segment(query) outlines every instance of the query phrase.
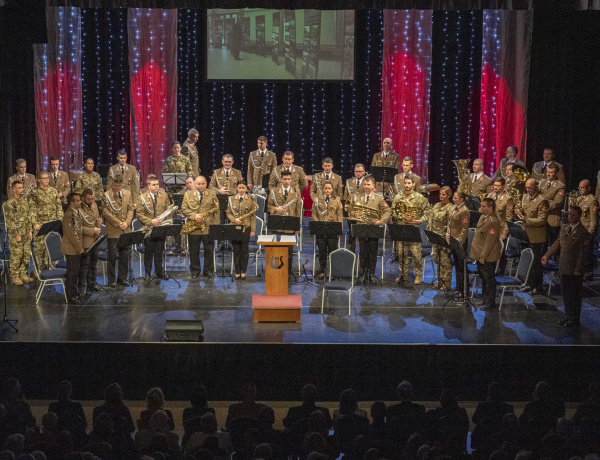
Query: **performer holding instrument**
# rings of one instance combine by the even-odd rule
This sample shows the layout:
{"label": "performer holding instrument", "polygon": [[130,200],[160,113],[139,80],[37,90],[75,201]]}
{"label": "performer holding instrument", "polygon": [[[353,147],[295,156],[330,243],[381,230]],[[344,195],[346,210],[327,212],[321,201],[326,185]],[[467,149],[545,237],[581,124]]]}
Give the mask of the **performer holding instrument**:
{"label": "performer holding instrument", "polygon": [[71,192],[67,197],[68,207],[63,216],[62,223],[63,237],[61,241],[61,252],[65,255],[67,266],[67,271],[65,283],[65,287],[67,298],[69,303],[77,303],[81,302],[83,296],[78,293],[77,288],[81,262],[81,259],[84,253],[83,244],[83,223],[80,211],[81,201],[81,195],[75,192]]}
{"label": "performer holding instrument", "polygon": [[506,178],[506,165],[513,165],[513,172],[515,167],[517,165],[526,169],[526,165],[519,159],[517,158],[518,152],[518,147],[513,145],[508,147],[506,151],[506,158],[501,159],[500,166],[492,177],[492,181],[499,177]]}
{"label": "performer holding instrument", "polygon": [[292,173],[291,185],[299,190],[301,194],[308,186],[308,184],[304,170],[300,166],[293,165],[294,157],[294,153],[290,151],[286,151],[282,156],[282,164],[275,167],[271,173],[269,181],[269,189],[274,189],[280,186],[281,182],[281,173],[284,171],[288,171]]}
{"label": "performer holding instrument", "polygon": [[28,200],[24,196],[24,187],[22,181],[16,180],[11,183],[12,196],[4,205],[6,229],[8,233],[8,238],[10,254],[9,264],[12,283],[16,286],[22,286],[24,282],[28,283],[35,280],[28,275],[30,256],[30,244],[33,236],[32,231],[35,219]]}
{"label": "performer holding instrument", "polygon": [[107,190],[113,188],[113,181],[117,176],[121,176],[122,182],[122,190],[130,192],[134,207],[138,200],[140,190],[140,186],[137,171],[135,167],[127,163],[128,156],[126,150],[122,149],[118,151],[117,156],[118,163],[110,167],[107,176]]}
{"label": "performer holding instrument", "polygon": [[260,136],[257,141],[257,150],[251,152],[249,156],[248,163],[247,182],[249,190],[254,190],[253,187],[258,187],[258,189],[262,189],[262,180],[264,175],[271,174],[273,170],[277,165],[277,161],[275,153],[267,149],[268,140],[266,136]]}
{"label": "performer holding instrument", "polygon": [[242,182],[237,183],[237,195],[228,197],[227,217],[231,225],[242,225],[244,233],[244,241],[233,241],[233,254],[235,270],[235,278],[245,280],[249,256],[248,246],[250,237],[254,237],[256,229],[256,213],[258,206],[251,195],[247,195],[247,186]]}
{"label": "performer holding instrument", "polygon": [[209,232],[210,225],[214,225],[219,224],[219,203],[215,190],[206,190],[207,182],[205,176],[198,176],[195,180],[196,190],[186,192],[183,199],[182,209],[183,215],[189,220],[182,229],[182,233],[188,234],[190,262],[190,268],[192,279],[198,278],[201,270],[199,251],[201,242],[204,249],[204,266],[203,273],[205,277],[214,278],[214,265],[213,260],[214,240],[210,237]]}
{"label": "performer holding instrument", "polygon": [[[236,169],[232,168],[234,161],[233,156],[229,154],[225,154],[222,158],[222,163],[223,167],[214,171],[208,188],[213,191],[218,195],[223,196],[232,196],[236,194],[238,183],[243,180],[241,171]],[[226,218],[226,214],[227,206],[225,205],[220,210],[220,223],[224,225]]]}
{"label": "performer holding instrument", "polygon": [[11,199],[14,195],[12,185],[15,181],[20,181],[23,185],[24,188],[23,197],[27,198],[36,185],[36,180],[35,176],[26,172],[27,166],[26,160],[20,158],[15,161],[15,168],[17,172],[13,175],[8,178],[7,187],[7,199]]}
{"label": "performer holding instrument", "polygon": [[[412,175],[405,175],[404,180],[403,191],[396,195],[392,204],[392,216],[397,224],[418,226],[422,222],[428,221],[431,213],[431,208],[426,197],[414,190],[415,182]],[[421,243],[405,242],[398,242],[397,245],[398,256],[400,261],[399,269],[400,275],[396,282],[408,281],[408,268],[409,264],[408,251],[412,252],[415,271],[415,277],[414,284],[418,285],[422,283],[422,275],[423,273],[421,255]]]}
{"label": "performer holding instrument", "polygon": [[[313,202],[312,217],[314,221],[338,222],[343,224],[343,210],[341,200],[333,194],[333,186],[331,182],[327,181],[323,184],[323,196],[319,197],[317,201]],[[327,261],[329,253],[337,249],[339,242],[339,236],[335,238],[328,238],[324,236],[319,236],[316,240],[319,252],[319,266],[318,279],[324,279],[327,265]]]}
{"label": "performer holding instrument", "polygon": [[342,180],[340,176],[333,173],[333,159],[327,157],[322,160],[323,171],[314,175],[311,185],[310,196],[314,203],[317,199],[317,198],[323,195],[322,187],[326,181],[331,182],[335,196],[341,197],[343,194]]}
{"label": "performer holding instrument", "polygon": [[144,241],[145,249],[144,255],[145,281],[151,281],[152,264],[153,260],[156,277],[160,279],[166,279],[163,267],[163,261],[165,237],[151,237],[150,235],[153,228],[165,223],[172,219],[172,213],[176,207],[171,207],[169,199],[164,189],[160,189],[158,178],[153,174],[149,174],[146,179],[146,188],[141,191],[136,211],[137,218],[144,226],[143,231],[147,234]]}
{"label": "performer holding instrument", "polygon": [[[346,185],[344,191],[344,197],[343,195],[344,204],[350,200],[354,199],[357,194],[364,192],[363,182],[365,174],[365,167],[362,163],[357,163],[354,168],[354,179],[346,179]],[[348,246],[350,251],[355,252],[356,246],[356,239],[349,234],[348,237]]]}
{"label": "performer holding instrument", "polygon": [[102,219],[100,216],[100,212],[95,202],[96,195],[93,190],[87,188],[83,190],[81,205],[79,211],[82,221],[83,228],[82,229],[83,236],[82,243],[84,249],[84,253],[81,258],[78,280],[78,292],[83,296],[87,287],[87,294],[100,291],[100,289],[96,281],[97,270],[96,266],[98,257],[98,246],[93,246],[101,232]]}
{"label": "performer holding instrument", "polygon": [[[435,204],[430,214],[427,230],[437,233],[441,235],[445,235],[448,227],[451,215],[455,207],[449,200],[452,195],[452,191],[450,187],[442,186],[439,193],[440,202]],[[438,282],[434,284],[434,288],[444,291],[449,291],[451,287],[452,273],[451,250],[433,243],[432,249],[434,260],[438,266]],[[416,256],[413,252],[414,259]],[[418,257],[420,260],[420,252]]]}
{"label": "performer holding instrument", "polygon": [[[453,196],[454,208],[450,216],[447,233],[447,239],[452,237],[458,240],[463,247],[466,256],[467,253],[468,233],[470,218],[470,212],[465,203],[466,195],[463,191],[456,191]],[[463,260],[454,251],[452,252],[454,264],[456,271],[456,293],[459,302],[464,301],[464,269]]]}
{"label": "performer holding instrument", "polygon": [[546,228],[546,241],[548,246],[551,246],[559,235],[561,223],[561,212],[565,198],[565,193],[566,187],[564,183],[558,180],[558,165],[552,161],[546,168],[546,179],[541,180],[538,186],[541,194],[545,200],[547,200],[549,205],[548,214],[548,224]]}

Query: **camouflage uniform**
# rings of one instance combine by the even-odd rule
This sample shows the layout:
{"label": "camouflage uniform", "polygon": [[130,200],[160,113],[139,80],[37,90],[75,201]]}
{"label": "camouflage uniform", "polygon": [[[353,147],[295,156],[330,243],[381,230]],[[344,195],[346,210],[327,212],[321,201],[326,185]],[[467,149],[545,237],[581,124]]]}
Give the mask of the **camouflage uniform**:
{"label": "camouflage uniform", "polygon": [[[190,160],[187,156],[181,155],[177,157],[173,155],[164,160],[162,171],[164,173],[185,173],[189,176],[193,177],[193,169],[192,164]],[[185,189],[185,185],[175,187],[173,186],[167,186],[167,191],[170,199],[173,200],[172,194],[179,192]]]}
{"label": "camouflage uniform", "polygon": [[[37,186],[32,192],[28,198],[34,220],[32,226],[38,225],[42,226],[45,223],[55,220],[60,220],[63,216],[62,204],[57,190],[51,186],[44,190]],[[35,237],[36,230],[33,230],[34,238],[34,253],[39,267],[42,268],[47,262],[45,242],[45,236]]]}
{"label": "camouflage uniform", "polygon": [[74,188],[74,192],[81,194],[86,188],[93,190],[95,194],[95,199],[100,199],[104,191],[103,187],[102,180],[99,174],[95,172],[89,173],[84,172],[78,175]]}
{"label": "camouflage uniform", "polygon": [[[400,261],[399,269],[401,277],[406,277],[408,274],[409,259],[408,258],[408,251],[412,252],[416,278],[422,277],[421,243],[408,243],[398,242],[397,245],[398,256]],[[407,197],[405,193],[400,193],[396,195],[392,204],[392,210],[394,210],[396,203],[403,201],[409,205],[418,209],[417,216],[417,224],[410,224],[417,226],[421,222],[428,221],[431,212],[431,208],[425,196],[417,192],[413,191]],[[404,225],[409,225],[406,221],[403,215],[394,215],[397,224]]]}
{"label": "camouflage uniform", "polygon": [[[449,290],[451,286],[452,272],[451,250],[434,244],[432,248],[434,260],[438,265],[438,274],[439,284]],[[431,212],[427,229],[428,230],[439,234],[445,236],[450,218],[454,210],[455,206],[449,202],[444,205],[440,203],[435,204]]]}
{"label": "camouflage uniform", "polygon": [[[28,272],[30,256],[30,246],[29,233],[32,232],[34,217],[28,200],[24,198],[18,200],[13,197],[7,201],[4,207],[5,211],[5,220],[9,238],[10,261],[9,262],[11,277],[14,283],[16,278],[24,277],[28,278]],[[16,241],[16,236],[21,236],[21,242]]]}

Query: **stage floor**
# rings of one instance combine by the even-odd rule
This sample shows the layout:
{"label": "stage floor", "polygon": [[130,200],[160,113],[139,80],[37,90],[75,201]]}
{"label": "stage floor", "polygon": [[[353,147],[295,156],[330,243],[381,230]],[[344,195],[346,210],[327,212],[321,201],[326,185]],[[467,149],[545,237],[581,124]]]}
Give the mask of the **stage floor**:
{"label": "stage floor", "polygon": [[[352,304],[352,314],[348,316],[348,298],[346,294],[332,294],[321,316],[321,288],[302,283],[291,286],[290,293],[302,295],[301,323],[253,323],[252,294],[264,294],[264,277],[254,277],[254,263],[250,262],[247,279],[240,282],[222,278],[193,280],[185,267],[185,258],[167,257],[169,272],[182,284],[180,288],[174,280],[154,282],[149,287],[141,278],[136,286],[94,294],[82,305],[65,305],[61,289],[48,288],[39,303],[35,304],[35,287],[8,287],[8,317],[18,320],[19,333],[15,333],[5,324],[0,329],[0,340],[30,342],[161,342],[166,320],[202,320],[204,324],[204,342],[223,343],[414,344],[453,344],[586,345],[597,344],[600,333],[600,281],[585,286],[580,330],[568,330],[558,325],[558,321],[564,318],[562,299],[554,291],[551,297],[523,295],[520,299],[507,295],[501,312],[486,312],[449,303],[442,309],[448,297],[434,290],[420,291],[424,286],[392,289],[397,272],[397,264],[386,259],[383,285],[356,286]],[[425,279],[431,281],[432,266],[428,261]],[[310,250],[306,244],[303,259],[312,257],[312,243]],[[535,306],[536,310],[526,310],[522,299]],[[99,267],[98,281],[102,283],[102,271]],[[137,259],[134,272],[139,275]]]}

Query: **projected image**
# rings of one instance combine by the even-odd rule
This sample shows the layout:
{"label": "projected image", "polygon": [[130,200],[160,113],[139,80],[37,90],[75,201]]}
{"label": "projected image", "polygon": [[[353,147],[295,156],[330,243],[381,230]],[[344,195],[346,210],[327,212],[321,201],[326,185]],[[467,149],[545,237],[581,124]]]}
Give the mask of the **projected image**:
{"label": "projected image", "polygon": [[256,80],[354,80],[354,10],[286,10],[264,9],[209,9],[207,16],[207,79],[212,80],[237,80],[241,79]]}

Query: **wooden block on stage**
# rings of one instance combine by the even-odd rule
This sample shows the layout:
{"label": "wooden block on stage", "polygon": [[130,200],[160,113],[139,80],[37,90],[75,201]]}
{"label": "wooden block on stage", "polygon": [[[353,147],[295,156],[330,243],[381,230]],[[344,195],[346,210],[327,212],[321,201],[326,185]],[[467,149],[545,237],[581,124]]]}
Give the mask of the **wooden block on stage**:
{"label": "wooden block on stage", "polygon": [[300,314],[302,305],[302,299],[301,295],[253,295],[252,303],[254,314],[254,322],[301,322]]}

